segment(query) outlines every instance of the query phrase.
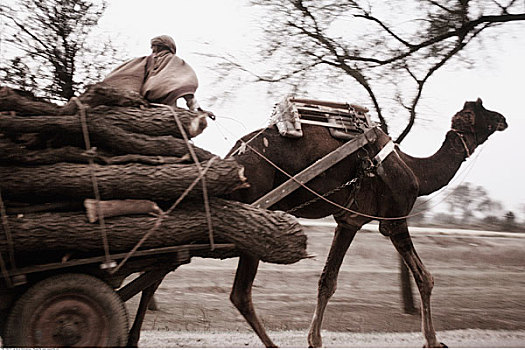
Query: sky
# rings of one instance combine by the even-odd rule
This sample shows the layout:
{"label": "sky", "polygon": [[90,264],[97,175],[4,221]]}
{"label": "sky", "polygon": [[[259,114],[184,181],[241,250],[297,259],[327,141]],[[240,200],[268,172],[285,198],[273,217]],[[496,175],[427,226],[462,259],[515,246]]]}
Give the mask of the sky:
{"label": "sky", "polygon": [[[206,52],[220,54],[241,53],[257,39],[258,19],[260,15],[242,1],[230,0],[203,0],[181,1],[153,0],[147,1],[111,0],[100,25],[100,30],[116,40],[125,42],[130,56],[148,55],[150,51],[149,42],[152,37],[163,34],[171,35],[177,43],[177,54],[189,62],[197,72],[200,85],[196,95],[202,106],[213,110],[218,117],[194,142],[200,146],[222,156],[226,154],[238,138],[251,131],[267,125],[273,106],[277,101],[269,99],[260,86],[252,85],[237,91],[217,104],[207,105],[213,98],[215,76],[210,69],[213,65],[210,59],[199,54]],[[524,25],[509,25],[494,47],[488,48],[490,60],[481,54],[474,69],[458,68],[454,66],[447,66],[433,77],[428,84],[421,103],[420,115],[422,122],[417,123],[400,147],[403,151],[414,156],[424,157],[433,154],[443,142],[445,134],[449,129],[452,116],[462,108],[464,102],[482,98],[485,108],[503,113],[510,127],[506,131],[495,134],[468,159],[448,187],[467,182],[483,186],[492,198],[501,201],[506,209],[515,211],[518,216],[522,216],[521,205],[525,205],[525,184],[522,180],[525,170],[521,132],[525,129],[525,121],[522,103],[525,96],[523,88],[525,47]],[[312,91],[311,96],[304,97],[333,100],[328,96]],[[438,203],[445,194],[441,193],[434,198]],[[363,102],[350,100],[345,102]]]}
{"label": "sky", "polygon": [[[257,39],[257,28],[260,15],[242,1],[232,0],[150,0],[146,1],[130,0],[111,0],[97,30],[100,35],[110,37],[115,43],[123,45],[130,58],[150,54],[150,39],[158,35],[167,34],[173,37],[177,45],[177,54],[188,62],[195,70],[199,78],[199,88],[196,95],[203,108],[212,110],[218,117],[216,122],[210,121],[207,129],[194,140],[196,144],[214,153],[224,156],[238,138],[249,132],[267,125],[274,104],[279,101],[268,98],[261,86],[253,85],[246,86],[213,105],[216,74],[211,70],[214,62],[200,53],[227,54],[249,52],[251,46]],[[512,210],[520,217],[525,219],[525,212],[519,208],[525,204],[524,161],[521,131],[525,130],[525,116],[523,110],[525,71],[523,64],[525,56],[525,25],[508,25],[492,48],[485,48],[491,55],[472,55],[476,60],[476,68],[470,69],[447,66],[433,77],[428,84],[420,104],[420,120],[400,147],[410,155],[421,157],[428,156],[435,152],[443,142],[445,134],[450,128],[450,121],[453,115],[462,108],[464,102],[482,98],[485,108],[500,112],[506,117],[509,127],[506,131],[495,134],[466,161],[448,188],[466,181],[483,186],[493,199],[501,201],[507,210]],[[311,95],[303,97],[367,104],[361,101],[347,100],[335,99],[323,92],[312,91]],[[441,200],[442,194],[434,195],[436,203]]]}

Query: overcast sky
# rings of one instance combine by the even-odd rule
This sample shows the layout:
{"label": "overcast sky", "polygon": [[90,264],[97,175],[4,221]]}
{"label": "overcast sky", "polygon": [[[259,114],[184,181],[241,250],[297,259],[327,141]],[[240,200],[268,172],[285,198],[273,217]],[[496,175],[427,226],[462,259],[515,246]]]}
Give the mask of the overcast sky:
{"label": "overcast sky", "polygon": [[[177,43],[177,54],[189,62],[195,69],[199,77],[200,85],[197,96],[203,107],[212,109],[219,117],[217,123],[211,122],[209,127],[195,140],[198,145],[223,156],[232,146],[237,138],[257,128],[265,126],[271,114],[273,105],[276,101],[268,99],[260,87],[248,86],[217,104],[211,105],[214,89],[214,77],[211,60],[198,54],[203,52],[243,54],[257,38],[258,13],[238,0],[194,0],[190,1],[156,0],[143,1],[127,0],[111,0],[100,25],[101,33],[124,45],[130,56],[148,55],[150,51],[150,38],[163,34],[171,35]],[[525,56],[525,25],[506,25],[505,32],[500,33],[501,40],[493,47],[489,47],[491,60],[486,60],[484,54],[476,62],[476,68],[470,70],[448,66],[433,77],[426,89],[421,103],[420,114],[421,119],[401,146],[404,151],[415,156],[427,156],[436,151],[443,141],[445,133],[449,130],[451,117],[462,108],[464,102],[481,97],[486,108],[500,112],[507,118],[509,127],[506,131],[494,134],[464,165],[450,186],[466,181],[481,185],[487,189],[492,198],[502,201],[506,208],[517,211],[521,204],[525,204],[524,159],[521,133],[525,130],[525,122],[523,110],[525,71],[523,64]],[[341,101],[341,93],[333,94],[338,96],[330,99],[326,91],[319,92],[313,91],[306,97]],[[348,98],[347,102],[364,103]],[[474,51],[473,58],[478,57]]]}

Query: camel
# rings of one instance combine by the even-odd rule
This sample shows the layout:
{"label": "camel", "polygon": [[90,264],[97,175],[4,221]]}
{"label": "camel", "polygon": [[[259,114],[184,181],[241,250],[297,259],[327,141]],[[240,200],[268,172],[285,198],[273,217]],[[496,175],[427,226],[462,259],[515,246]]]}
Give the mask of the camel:
{"label": "camel", "polygon": [[[483,108],[481,98],[474,102],[465,102],[463,109],[452,118],[452,128],[447,133],[441,148],[433,155],[427,158],[415,158],[404,153],[397,147],[372,174],[362,177],[359,190],[353,193],[351,186],[341,186],[356,177],[363,161],[372,157],[391,140],[389,136],[377,129],[377,139],[341,161],[308,183],[309,187],[322,195],[338,188],[326,198],[340,206],[319,200],[305,206],[315,195],[301,187],[274,205],[270,209],[289,211],[295,209],[295,216],[314,219],[333,215],[337,223],[331,248],[319,281],[317,303],[308,334],[309,347],[322,347],[321,328],[324,312],[328,301],[336,289],[338,273],[344,257],[358,230],[374,218],[378,219],[380,232],[389,238],[414,276],[421,298],[422,333],[425,339],[425,347],[446,347],[438,341],[432,322],[430,301],[433,284],[433,277],[423,264],[413,246],[407,225],[406,219],[417,197],[429,194],[447,185],[465,160],[493,133],[508,128],[503,115]],[[291,139],[281,137],[275,127],[253,132],[240,139],[230,153],[245,169],[245,174],[252,187],[235,192],[234,198],[242,202],[251,203],[289,178],[270,164],[267,159],[289,174],[295,174],[325,155],[342,145],[343,141],[332,138],[327,128],[319,126],[303,125],[303,138]],[[257,272],[259,262],[255,257],[244,254],[240,256],[230,299],[251,326],[266,347],[275,347],[257,316],[252,303],[251,288]],[[353,213],[340,208],[351,203],[348,207]],[[234,152],[241,147],[245,152]]]}
{"label": "camel", "polygon": [[[406,221],[406,217],[418,196],[427,195],[447,185],[464,161],[493,133],[508,128],[505,119],[500,113],[486,110],[479,99],[475,102],[466,102],[462,110],[453,117],[451,130],[447,132],[444,143],[434,155],[428,158],[415,158],[404,153],[397,147],[372,174],[363,177],[357,192],[347,184],[358,176],[363,162],[367,162],[390,141],[390,137],[377,128],[375,140],[307,183],[308,187],[321,194],[332,193],[326,197],[331,203],[321,200],[310,202],[314,197],[313,193],[301,188],[292,193],[269,209],[293,211],[295,216],[314,219],[334,215],[337,225],[331,248],[319,281],[317,304],[308,335],[309,347],[322,347],[320,330],[323,316],[328,300],[335,293],[338,273],[346,252],[359,229],[374,218],[379,219],[379,231],[389,238],[413,274],[421,296],[422,330],[428,347],[444,347],[437,340],[431,317],[430,297],[433,286],[433,277],[426,269],[417,254],[411,241]],[[255,131],[241,138],[226,156],[233,156],[245,169],[245,174],[251,186],[233,193],[231,199],[252,203],[288,179],[275,165],[289,174],[295,174],[342,145],[344,141],[333,138],[327,128],[322,126],[303,125],[303,138],[292,139],[281,137],[276,127]],[[255,311],[252,301],[251,290],[258,269],[259,259],[247,254],[240,255],[230,299],[251,326],[266,347],[277,347],[267,334]],[[137,347],[140,336],[140,331],[147,307],[162,280],[169,271],[160,269],[151,280],[152,284],[143,291],[134,324],[130,330],[127,347]],[[352,212],[340,208],[347,206]]]}

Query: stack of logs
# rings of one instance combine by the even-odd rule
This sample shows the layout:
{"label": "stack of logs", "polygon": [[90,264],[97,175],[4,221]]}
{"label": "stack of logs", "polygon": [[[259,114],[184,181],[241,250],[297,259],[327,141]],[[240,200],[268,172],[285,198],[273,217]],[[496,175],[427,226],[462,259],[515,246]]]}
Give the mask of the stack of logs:
{"label": "stack of logs", "polygon": [[[200,170],[189,153],[189,145],[184,139],[175,118],[180,121],[188,138],[196,136],[207,126],[206,115],[175,108],[174,112],[165,106],[151,106],[139,96],[95,83],[80,97],[61,106],[40,100],[28,94],[5,87],[0,87],[0,188],[7,215],[12,247],[19,264],[30,263],[56,260],[68,256],[95,256],[103,253],[96,216],[85,214],[83,204],[93,203],[94,189],[91,174],[95,174],[102,203],[107,203],[106,210],[111,211],[112,206],[121,206],[128,215],[111,217],[104,213],[110,253],[129,252],[157,220],[146,212],[161,213],[183,194],[204,169],[215,243],[234,243],[238,251],[250,253],[264,261],[278,263],[292,263],[306,257],[306,236],[294,218],[284,213],[257,209],[249,205],[225,199],[228,194],[249,186],[242,167],[232,158],[222,159],[203,149],[191,145],[200,164]],[[156,248],[174,245],[209,242],[209,232],[203,202],[203,187],[199,183],[187,195],[186,199],[163,220],[159,228],[142,244],[141,249]],[[2,234],[0,253],[7,254],[10,246]],[[86,134],[91,142],[86,151]]]}

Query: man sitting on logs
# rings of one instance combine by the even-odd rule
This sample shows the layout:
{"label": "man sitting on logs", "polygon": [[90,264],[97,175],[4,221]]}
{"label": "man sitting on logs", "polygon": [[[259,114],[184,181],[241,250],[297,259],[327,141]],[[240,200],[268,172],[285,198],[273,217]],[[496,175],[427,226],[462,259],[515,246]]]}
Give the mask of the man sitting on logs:
{"label": "man sitting on logs", "polygon": [[198,86],[198,79],[192,67],[176,55],[176,46],[173,38],[167,35],[162,35],[151,39],[152,55],[135,58],[119,66],[104,79],[103,83],[120,88],[132,90],[140,94],[150,102],[164,104],[177,108],[178,98],[185,98],[189,111],[200,111],[206,113],[211,119],[216,118],[212,112],[202,110],[195,97],[195,92]]}

